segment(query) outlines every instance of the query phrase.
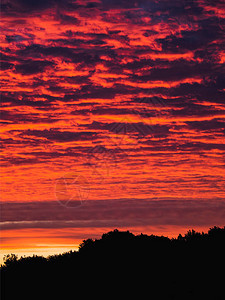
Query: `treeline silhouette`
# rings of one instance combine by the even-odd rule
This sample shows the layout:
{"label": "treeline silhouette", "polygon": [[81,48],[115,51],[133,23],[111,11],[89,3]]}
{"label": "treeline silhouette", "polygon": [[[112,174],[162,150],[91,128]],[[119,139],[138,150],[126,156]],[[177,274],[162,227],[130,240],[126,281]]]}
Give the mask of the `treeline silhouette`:
{"label": "treeline silhouette", "polygon": [[190,299],[225,299],[225,225],[223,228],[217,227],[210,228],[208,233],[201,233],[190,230],[184,236],[180,235],[176,238],[171,239],[167,237],[141,234],[135,235],[128,231],[120,231],[116,229],[102,235],[101,239],[86,239],[80,245],[78,251],[72,251],[57,255],[53,255],[46,258],[41,256],[25,257],[19,258],[13,254],[6,256],[1,271],[1,299],[74,299],[78,298],[91,299],[96,297],[105,299],[114,298],[135,298],[140,299],[144,297],[151,299],[177,299],[181,300]]}

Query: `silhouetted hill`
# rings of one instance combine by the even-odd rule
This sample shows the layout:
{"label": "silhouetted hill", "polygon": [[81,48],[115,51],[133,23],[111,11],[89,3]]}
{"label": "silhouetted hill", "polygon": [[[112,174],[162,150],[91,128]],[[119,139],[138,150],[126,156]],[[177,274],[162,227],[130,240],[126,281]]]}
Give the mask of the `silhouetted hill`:
{"label": "silhouetted hill", "polygon": [[58,255],[54,255],[47,258],[38,256],[18,258],[14,255],[9,255],[5,260],[4,266],[1,267],[1,299],[73,299],[80,297],[87,299],[98,297],[106,299],[113,297],[120,298],[138,297],[138,299],[145,297],[152,299],[177,299],[181,300],[188,299],[225,299],[224,287],[225,277],[224,273],[225,263],[225,228],[213,227],[206,234],[193,231],[189,231],[184,236],[180,235],[175,239],[171,239],[161,236],[149,235],[135,235],[127,231],[120,231],[116,230],[103,234],[101,238],[96,240],[88,239],[81,243],[78,251],[72,251]]}

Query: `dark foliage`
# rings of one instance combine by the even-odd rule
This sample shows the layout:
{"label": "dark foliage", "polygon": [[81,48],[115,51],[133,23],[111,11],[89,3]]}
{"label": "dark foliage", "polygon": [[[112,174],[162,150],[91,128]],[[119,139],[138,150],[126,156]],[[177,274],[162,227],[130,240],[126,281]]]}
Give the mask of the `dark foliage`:
{"label": "dark foliage", "polygon": [[1,268],[1,286],[2,300],[9,299],[68,299],[98,297],[107,299],[112,297],[123,298],[136,297],[140,300],[143,296],[152,299],[225,299],[224,278],[225,254],[225,228],[213,227],[206,234],[189,230],[185,236],[180,235],[175,239],[171,239],[161,236],[135,235],[127,231],[121,231],[115,230],[102,235],[101,239],[94,240],[90,239],[85,240],[80,244],[79,251],[72,251],[58,255],[54,255],[47,258],[38,256],[17,258],[14,254],[6,256],[4,264]]}

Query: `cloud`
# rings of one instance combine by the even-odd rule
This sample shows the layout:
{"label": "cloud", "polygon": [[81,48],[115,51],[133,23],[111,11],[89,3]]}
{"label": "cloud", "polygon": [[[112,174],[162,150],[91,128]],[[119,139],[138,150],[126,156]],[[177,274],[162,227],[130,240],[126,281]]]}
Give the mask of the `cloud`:
{"label": "cloud", "polygon": [[2,3],[2,9],[3,13],[9,13],[7,14],[14,13],[24,13],[28,14],[30,12],[40,12],[52,7],[58,6],[70,8],[74,8],[74,9],[78,6],[73,2],[75,1],[65,0],[66,1],[58,0],[37,0],[39,1],[31,0],[14,0],[16,1],[10,0],[3,0]]}
{"label": "cloud", "polygon": [[125,226],[134,225],[169,225],[190,226],[203,225],[201,226],[223,225],[225,202],[212,200],[208,201],[179,200],[175,201],[171,200],[164,200],[158,201],[154,200],[128,199],[120,200],[103,200],[87,201],[80,205],[69,208],[57,202],[45,202],[11,203],[5,203],[1,204],[2,215],[1,224],[1,229],[28,228],[54,228],[77,227],[89,227],[116,226],[116,224],[122,224]]}
{"label": "cloud", "polygon": [[[215,109],[214,106],[208,105],[197,104],[193,102],[187,101],[185,103],[184,99],[183,101],[179,103],[173,102],[168,101],[169,106],[172,108],[170,112],[173,116],[183,117],[192,116],[214,116],[218,115],[225,114],[225,109]],[[211,123],[211,121],[205,121],[207,122]],[[191,122],[187,123],[190,124]]]}
{"label": "cloud", "polygon": [[128,122],[121,122],[103,123],[95,121],[91,123],[93,124],[83,125],[83,126],[89,129],[102,130],[106,130],[114,133],[123,135],[132,134],[137,134],[142,136],[151,135],[159,137],[166,136],[169,134],[169,127],[165,126],[155,125],[146,124],[141,122],[135,123],[129,123],[129,119],[128,118]]}
{"label": "cloud", "polygon": [[60,21],[61,24],[68,25],[78,25],[80,23],[79,19],[78,19],[75,17],[69,15],[63,14],[59,11],[58,11],[56,16],[56,20]]}
{"label": "cloud", "polygon": [[[225,95],[224,84],[225,50],[224,27],[224,8],[221,1],[166,1],[130,0],[132,1],[103,0],[98,2],[49,0],[43,1],[13,0],[4,0],[2,8],[3,28],[2,51],[2,116],[4,163],[15,170],[15,185],[8,189],[8,172],[5,168],[4,199],[36,199],[50,198],[45,176],[51,178],[60,173],[73,162],[72,167],[86,174],[85,161],[76,161],[76,155],[83,158],[87,157],[91,151],[125,153],[124,159],[114,159],[118,165],[100,192],[96,186],[94,198],[121,197],[122,192],[127,195],[130,191],[141,196],[149,193],[149,181],[154,183],[151,197],[159,193],[167,198],[171,192],[176,199],[192,191],[196,191],[196,197],[201,198],[204,192],[207,198],[214,197],[223,198],[223,187],[221,171],[224,153],[224,103]],[[35,193],[27,195],[31,180],[35,181],[36,188]],[[113,138],[127,141],[119,148],[113,144]],[[124,189],[115,188],[115,180],[126,183]],[[212,173],[216,173],[214,179],[210,178]],[[24,169],[23,164],[30,164]],[[137,181],[141,183],[138,190]],[[24,172],[30,176],[24,177]]]}
{"label": "cloud", "polygon": [[225,91],[221,91],[214,87],[205,85],[196,82],[194,83],[183,83],[176,87],[173,87],[169,89],[164,89],[164,92],[170,96],[177,97],[182,97],[182,96],[190,98],[193,97],[198,100],[201,101],[207,101],[215,103],[215,102],[224,104]]}
{"label": "cloud", "polygon": [[6,70],[11,69],[13,68],[14,64],[7,62],[3,62],[5,61],[1,62],[1,69],[2,71]]}
{"label": "cloud", "polygon": [[193,31],[182,31],[181,33],[182,37],[179,37],[171,35],[163,39],[158,39],[158,41],[162,46],[164,51],[174,51],[179,53],[180,49],[185,50],[195,50],[206,46],[214,40],[219,38],[222,37],[222,32],[220,26],[213,25],[210,31],[206,25],[206,28]]}
{"label": "cloud", "polygon": [[[169,81],[173,82],[174,81],[178,81],[187,78],[197,78],[205,76],[207,73],[207,76],[212,76],[212,74],[215,74],[215,69],[214,64],[205,62],[201,63],[193,62],[194,61],[189,62],[183,59],[179,59],[169,63],[166,67],[165,65],[161,67],[160,64],[150,69],[149,74],[147,74],[139,76],[133,76],[133,80],[136,81]],[[216,72],[221,72],[221,76],[223,71],[217,68]]]}
{"label": "cloud", "polygon": [[5,38],[8,43],[14,42],[18,42],[27,40],[28,39],[21,35],[16,34],[18,35],[6,35],[6,36]]}
{"label": "cloud", "polygon": [[[41,108],[50,109],[54,109],[52,101],[53,103],[55,99],[56,98],[49,95],[47,95],[41,94],[43,95],[36,94],[31,96],[29,93],[21,92],[2,92],[1,97],[2,95],[2,106],[8,106],[6,105],[17,106],[27,106]],[[3,114],[3,118],[7,117],[8,120],[12,119],[14,120],[16,119],[21,121],[24,120],[24,122],[27,118],[32,119],[35,121],[35,116],[28,115],[26,119],[24,114],[22,114],[24,118],[23,120],[20,113],[20,115],[19,116],[16,112],[10,111],[4,111]],[[51,117],[51,120],[49,118],[49,123],[50,121],[55,119]],[[39,117],[40,121],[42,119],[40,115]],[[36,100],[40,98],[44,100]]]}
{"label": "cloud", "polygon": [[90,132],[74,132],[68,131],[48,130],[42,130],[44,131],[38,130],[26,130],[28,131],[24,131],[19,135],[22,136],[28,136],[42,138],[46,138],[47,140],[61,142],[80,141],[89,139],[89,138],[93,139],[97,139],[98,137],[96,133]]}
{"label": "cloud", "polygon": [[74,53],[73,49],[65,47],[55,46],[47,46],[36,44],[31,44],[33,45],[26,46],[21,49],[19,49],[17,50],[17,54],[21,57],[41,58],[44,57],[48,56],[57,57],[62,57],[70,59],[73,59],[74,57]]}
{"label": "cloud", "polygon": [[224,133],[225,135],[225,121],[223,120],[213,119],[213,120],[195,121],[188,121],[187,123],[190,127],[195,129],[199,131],[211,131],[218,130]]}
{"label": "cloud", "polygon": [[54,63],[50,61],[32,60],[28,60],[15,66],[15,71],[18,73],[25,75],[31,75],[39,73],[41,73],[47,69],[45,68],[51,68],[55,65]]}
{"label": "cloud", "polygon": [[[58,119],[54,118],[49,118],[46,116],[41,116],[41,117],[37,114],[21,113],[19,114],[15,111],[10,111],[2,110],[1,113],[1,119],[7,121],[9,121],[9,124],[29,123],[37,124],[40,123],[53,123],[58,121]],[[35,102],[34,101],[33,105],[29,105],[31,106],[35,106]],[[26,103],[22,104],[25,105],[25,104]]]}

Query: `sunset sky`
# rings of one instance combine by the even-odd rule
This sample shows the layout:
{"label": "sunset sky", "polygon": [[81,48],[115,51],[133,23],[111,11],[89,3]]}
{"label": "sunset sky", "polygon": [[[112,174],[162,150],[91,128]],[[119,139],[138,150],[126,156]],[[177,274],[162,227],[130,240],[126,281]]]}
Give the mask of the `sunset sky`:
{"label": "sunset sky", "polygon": [[141,233],[175,236],[192,228],[203,231],[215,225],[220,226],[225,225],[225,54],[225,0],[92,0],[2,0],[0,41],[1,47],[1,136],[2,140],[1,185],[1,256],[10,253],[46,255],[76,249],[82,239],[99,237],[103,233],[116,228]]}

